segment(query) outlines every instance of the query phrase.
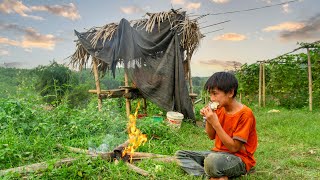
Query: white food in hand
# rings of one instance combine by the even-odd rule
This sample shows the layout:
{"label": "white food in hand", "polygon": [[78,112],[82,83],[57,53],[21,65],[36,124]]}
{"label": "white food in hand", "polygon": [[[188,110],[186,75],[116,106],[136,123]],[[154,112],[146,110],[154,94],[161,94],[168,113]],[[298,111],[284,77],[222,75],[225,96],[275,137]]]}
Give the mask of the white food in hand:
{"label": "white food in hand", "polygon": [[212,110],[216,110],[219,104],[218,102],[212,102],[211,104],[210,102],[210,107]]}

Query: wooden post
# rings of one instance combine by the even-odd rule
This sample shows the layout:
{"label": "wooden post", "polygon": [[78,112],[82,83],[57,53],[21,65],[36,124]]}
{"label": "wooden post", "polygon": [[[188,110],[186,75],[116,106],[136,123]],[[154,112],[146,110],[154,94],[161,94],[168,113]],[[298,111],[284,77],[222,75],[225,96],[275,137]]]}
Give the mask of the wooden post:
{"label": "wooden post", "polygon": [[192,95],[193,91],[192,79],[191,70],[190,64],[191,62],[191,52],[190,54],[189,50],[187,50],[187,57],[188,67],[188,71],[189,85],[189,93],[191,93]]}
{"label": "wooden post", "polygon": [[267,106],[266,105],[265,89],[265,64],[263,61],[262,68],[263,77],[262,75],[263,80],[261,81],[263,81],[262,84],[263,82],[262,87],[263,101],[263,107]]}
{"label": "wooden post", "polygon": [[187,58],[188,68],[188,72],[189,88],[189,98],[191,94],[192,95],[191,99],[193,111],[195,114],[195,104],[194,102],[196,97],[194,97],[193,88],[192,80],[191,69],[190,62],[191,64],[191,58],[192,54],[191,54],[189,49],[187,49]]}
{"label": "wooden post", "polygon": [[146,98],[143,98],[143,108],[144,114],[147,114],[147,103]]}
{"label": "wooden post", "polygon": [[308,84],[309,88],[309,110],[312,111],[312,75],[311,64],[310,53],[309,48],[307,48],[308,62],[308,76],[309,86]]}
{"label": "wooden post", "polygon": [[[127,97],[126,100],[126,114],[128,118],[130,116],[131,108],[130,101]],[[129,86],[128,83],[128,76],[126,71],[124,75],[125,82],[125,86],[128,87]],[[125,90],[125,93],[129,93],[129,89],[127,87]]]}
{"label": "wooden post", "polygon": [[101,90],[100,86],[99,75],[97,64],[97,62],[96,58],[92,57],[93,67],[94,76],[95,80],[96,90],[97,88],[98,105],[98,110],[101,111],[102,109],[102,99],[100,97]]}
{"label": "wooden post", "polygon": [[261,106],[261,97],[262,91],[261,93],[261,88],[262,80],[261,82],[262,74],[262,65],[260,61],[259,75],[259,103],[258,104],[260,108]]}

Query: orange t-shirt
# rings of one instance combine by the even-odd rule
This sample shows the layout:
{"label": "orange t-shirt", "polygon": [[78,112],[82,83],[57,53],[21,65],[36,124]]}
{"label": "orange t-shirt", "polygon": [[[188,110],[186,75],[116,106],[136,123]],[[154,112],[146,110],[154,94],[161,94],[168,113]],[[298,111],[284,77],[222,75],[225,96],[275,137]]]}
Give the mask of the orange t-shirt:
{"label": "orange t-shirt", "polygon": [[[256,121],[251,109],[244,105],[242,109],[234,114],[227,114],[223,107],[216,110],[216,112],[222,127],[228,135],[232,138],[240,141],[244,143],[245,150],[243,149],[233,154],[241,158],[243,162],[244,162],[246,166],[246,170],[249,171],[256,163],[253,155],[256,150],[258,141],[256,130]],[[227,152],[231,153],[225,145],[221,141],[217,134],[215,136],[215,147],[211,150],[218,151]]]}

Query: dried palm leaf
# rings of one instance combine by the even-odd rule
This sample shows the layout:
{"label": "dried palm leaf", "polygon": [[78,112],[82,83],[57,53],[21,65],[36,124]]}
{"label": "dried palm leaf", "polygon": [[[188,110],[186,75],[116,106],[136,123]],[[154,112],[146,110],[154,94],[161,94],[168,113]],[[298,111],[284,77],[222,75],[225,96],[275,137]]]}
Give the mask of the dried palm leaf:
{"label": "dried palm leaf", "polygon": [[147,14],[149,17],[145,23],[144,22],[144,27],[147,32],[152,32],[156,23],[157,23],[158,27],[158,31],[160,31],[160,26],[162,22],[168,19],[170,23],[171,27],[172,25],[172,23],[170,18],[178,12],[178,11],[176,12],[171,11],[167,12],[151,13],[147,13]]}
{"label": "dried palm leaf", "polygon": [[95,28],[95,31],[92,32],[93,38],[91,40],[91,44],[94,46],[92,47],[96,47],[97,44],[100,39],[102,39],[102,43],[104,44],[106,40],[110,41],[112,38],[118,27],[118,24],[112,23],[108,24],[103,26],[104,27],[99,28]]}
{"label": "dried palm leaf", "polygon": [[90,56],[90,55],[85,49],[79,41],[78,41],[76,45],[76,50],[72,56],[71,54],[70,60],[71,58],[69,65],[70,65],[74,68],[81,70],[86,67],[87,62],[88,64],[88,60]]}

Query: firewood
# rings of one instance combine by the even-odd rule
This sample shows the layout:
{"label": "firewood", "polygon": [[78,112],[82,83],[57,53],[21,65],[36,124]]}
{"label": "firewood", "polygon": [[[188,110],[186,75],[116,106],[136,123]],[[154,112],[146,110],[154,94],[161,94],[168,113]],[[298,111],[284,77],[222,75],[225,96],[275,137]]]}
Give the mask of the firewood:
{"label": "firewood", "polygon": [[[90,155],[88,156],[95,157],[100,156],[102,159],[110,161],[114,159],[116,156],[121,157],[122,153],[121,155],[123,149],[128,146],[129,142],[127,140],[125,143],[121,144],[114,149],[114,152],[90,152],[90,151],[78,148],[76,148],[68,146],[64,146],[60,144],[57,144],[57,147],[60,148],[64,148],[72,152],[80,153]],[[173,158],[175,157],[164,155],[151,153],[139,152],[134,152],[132,156],[132,160],[134,161],[138,161],[140,160],[153,158],[157,160],[158,161],[168,162],[172,162],[177,161]],[[127,154],[130,155],[130,154],[131,153]]]}
{"label": "firewood", "polygon": [[171,156],[167,156],[169,157],[155,158],[153,160],[162,162],[171,163],[173,162],[176,163],[178,162],[176,158],[177,157]]}
{"label": "firewood", "polygon": [[68,146],[64,146],[60,144],[55,145],[59,148],[64,149],[64,148],[71,152],[79,153],[84,154],[93,154],[91,151],[83,149],[72,147]]}
{"label": "firewood", "polygon": [[57,144],[57,147],[62,149],[64,148],[71,152],[86,154],[92,157],[96,157],[98,156],[105,160],[109,161],[113,160],[113,158],[117,157],[121,157],[123,149],[129,145],[129,140],[126,141],[118,146],[112,151],[114,152],[92,152],[88,150],[77,148],[72,147],[68,146],[64,146],[60,144]]}
{"label": "firewood", "polygon": [[145,176],[149,176],[149,173],[146,171],[128,162],[124,163],[127,165],[129,169],[134,171],[141,175]]}
{"label": "firewood", "polygon": [[[137,152],[135,152],[132,154],[132,158],[155,158],[168,157],[165,155],[156,154],[152,153],[138,152]],[[130,155],[130,154],[131,153],[127,154]]]}
{"label": "firewood", "polygon": [[[10,172],[15,173],[24,174],[38,171],[42,171],[47,169],[49,165],[47,162],[40,162],[42,163],[37,163],[29,165],[22,166],[14,168],[7,169],[5,170],[1,170],[0,172],[0,176],[4,176],[6,174]],[[78,159],[72,158],[64,158],[66,159],[62,159],[54,163],[54,167],[59,167],[63,165],[64,164],[68,165],[72,163],[74,161]]]}

